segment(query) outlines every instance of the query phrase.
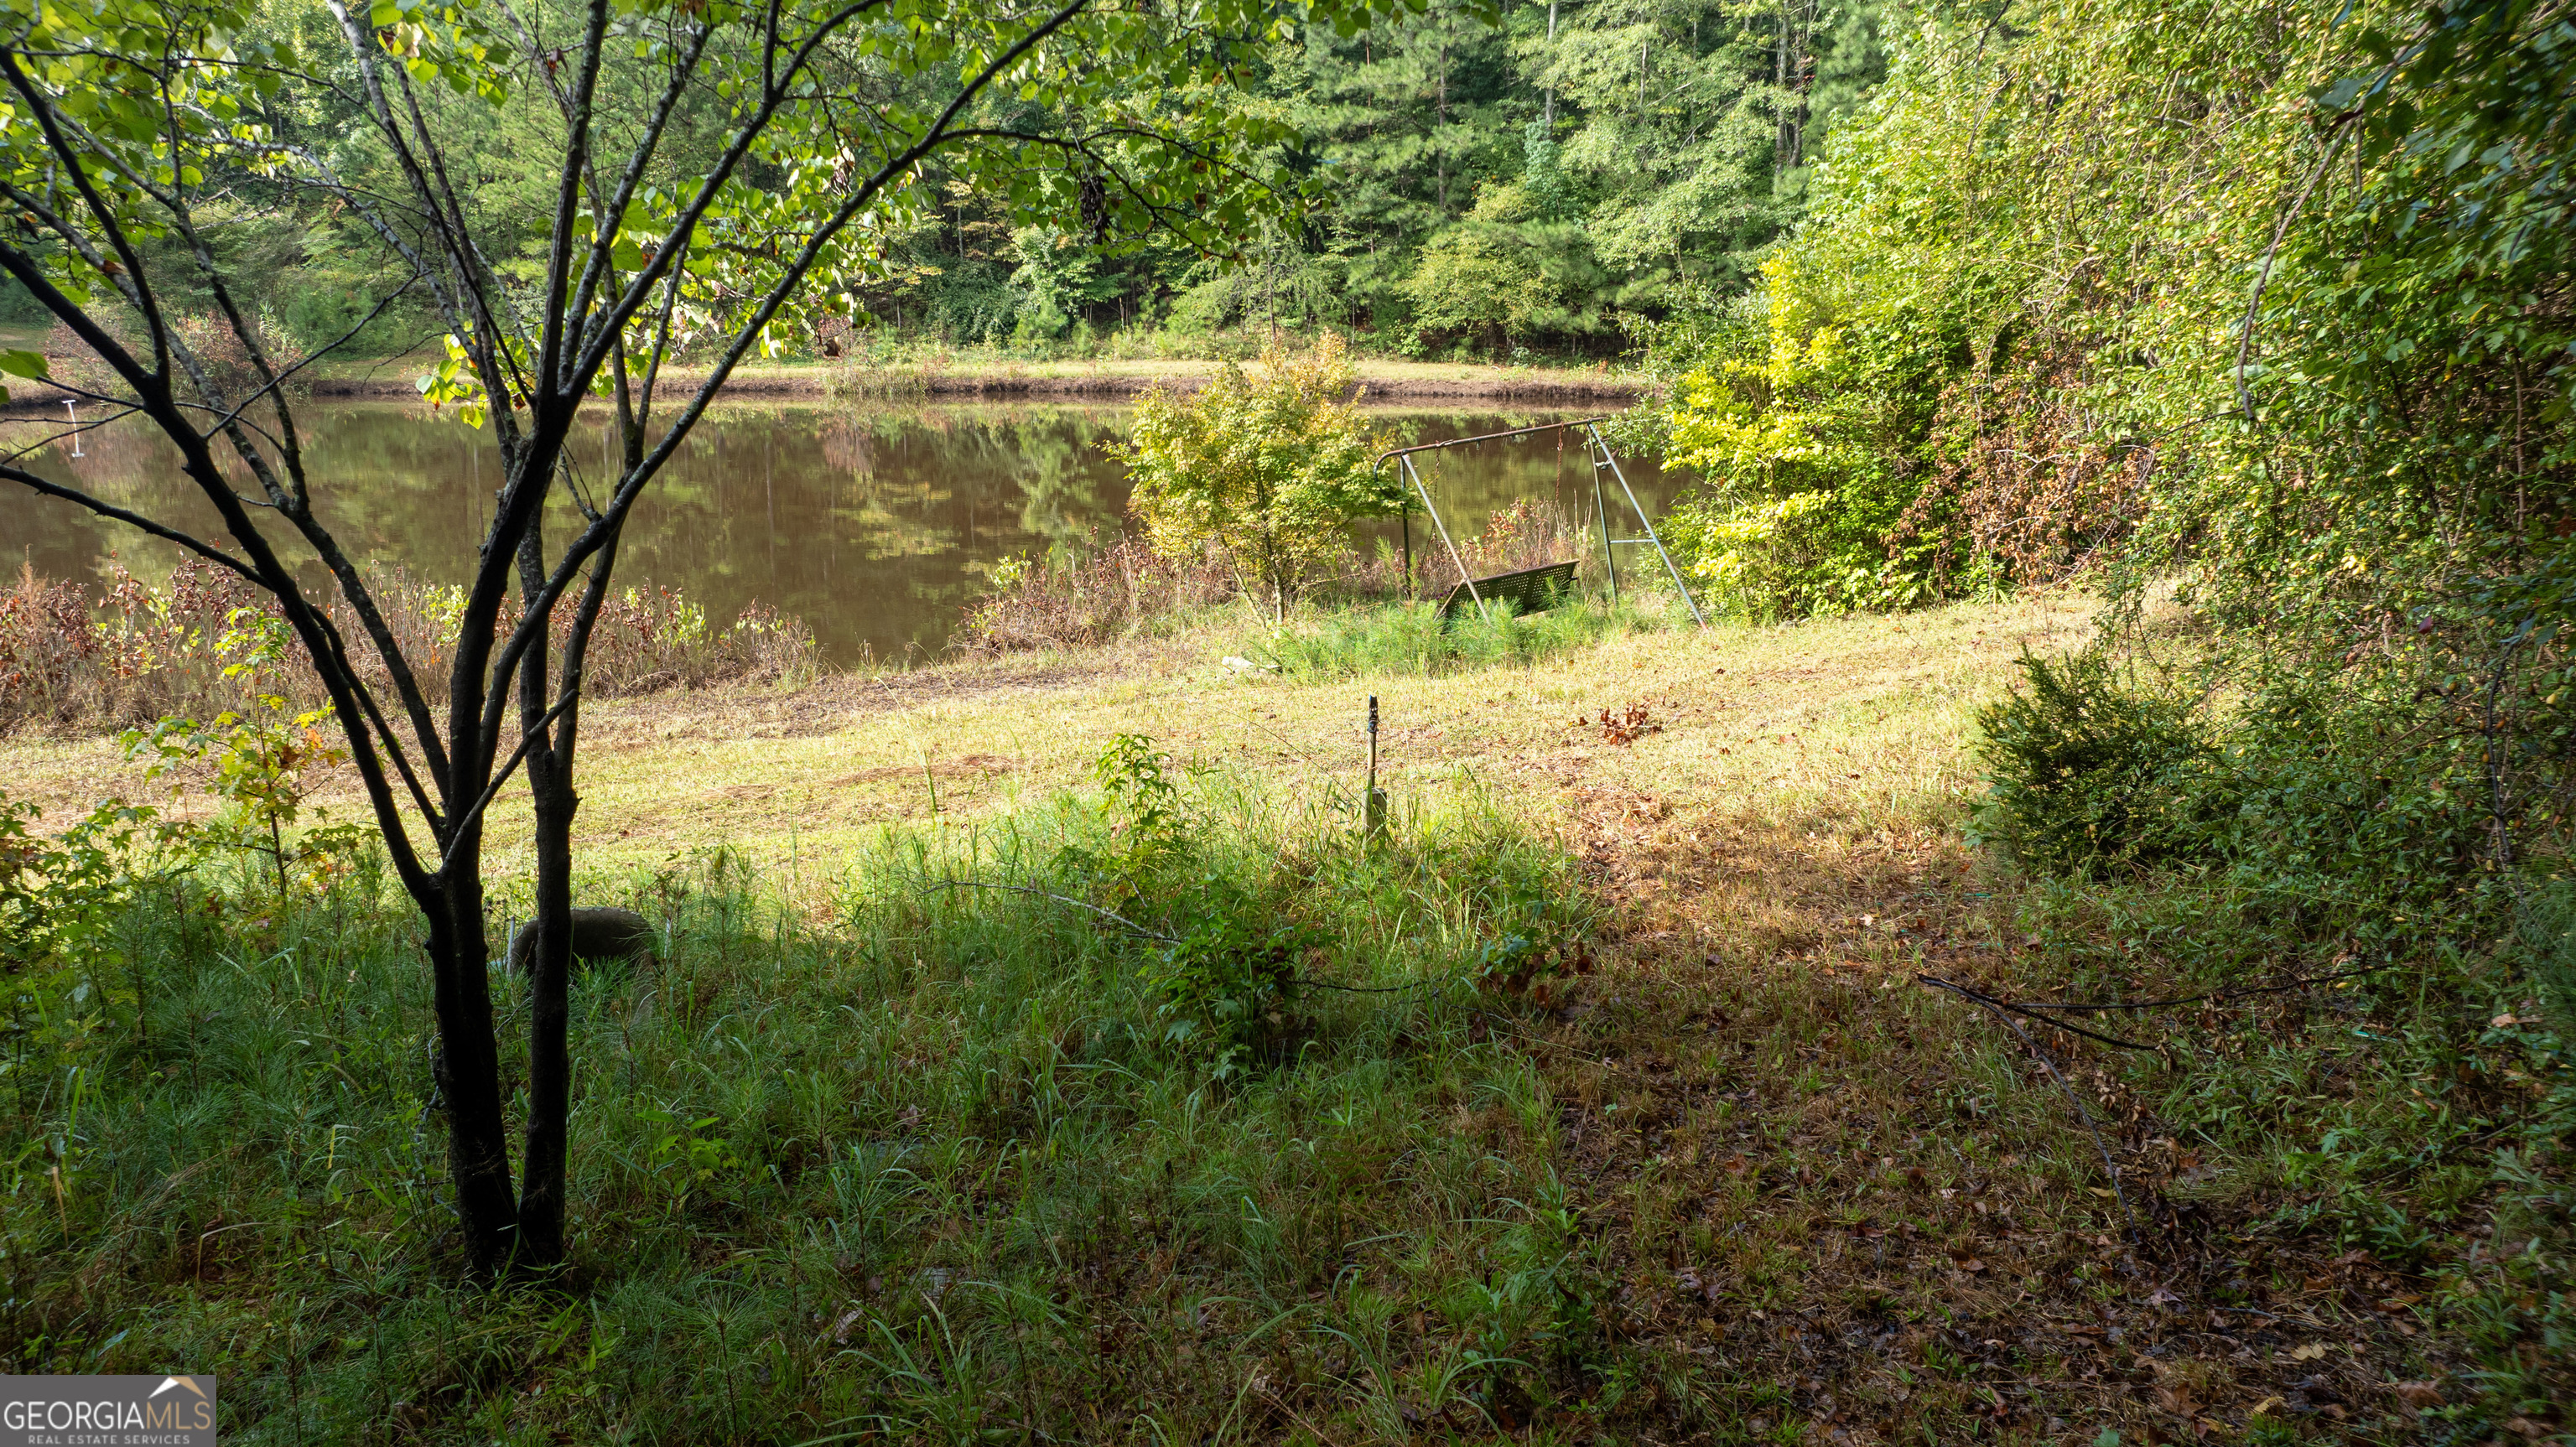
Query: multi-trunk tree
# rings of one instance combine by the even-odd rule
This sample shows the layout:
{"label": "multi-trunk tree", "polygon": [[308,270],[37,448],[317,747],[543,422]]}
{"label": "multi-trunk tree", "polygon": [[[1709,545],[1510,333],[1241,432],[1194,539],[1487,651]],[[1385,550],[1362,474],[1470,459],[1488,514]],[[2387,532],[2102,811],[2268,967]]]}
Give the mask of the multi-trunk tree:
{"label": "multi-trunk tree", "polygon": [[[0,453],[0,480],[135,527],[266,591],[321,677],[397,878],[423,914],[456,1206],[476,1271],[542,1270],[564,1257],[570,905],[583,658],[632,509],[737,365],[757,348],[840,316],[891,261],[885,241],[928,215],[927,167],[1021,217],[1111,242],[1161,232],[1215,252],[1287,191],[1251,165],[1280,135],[1234,102],[1237,69],[1306,14],[1248,0],[769,0],[383,0],[266,6],[250,0],[112,0],[69,6],[0,1],[0,268],[95,355],[77,391],[86,426],[150,427],[222,522],[218,533],[139,513],[50,473],[24,431]],[[497,443],[500,475],[452,655],[433,674],[386,627],[367,565],[323,521],[333,479],[309,466],[294,381],[392,308],[419,307],[447,333],[424,393]],[[488,809],[522,771],[533,803],[537,911],[524,1135],[515,1178],[489,984],[482,849]],[[245,300],[251,288],[230,243],[256,219],[316,204],[380,283],[337,340],[290,356]],[[604,462],[567,449],[575,429],[605,416],[612,438]],[[42,377],[44,357],[0,355],[12,374]],[[544,521],[556,496],[578,521],[551,537]],[[1331,12],[1346,27],[1368,19],[1370,0]]]}

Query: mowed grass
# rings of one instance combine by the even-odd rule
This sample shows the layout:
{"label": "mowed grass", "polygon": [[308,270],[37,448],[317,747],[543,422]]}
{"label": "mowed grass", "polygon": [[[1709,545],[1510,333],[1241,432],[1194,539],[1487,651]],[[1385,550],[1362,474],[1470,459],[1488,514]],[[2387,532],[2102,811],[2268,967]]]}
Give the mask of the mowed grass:
{"label": "mowed grass", "polygon": [[[593,865],[640,863],[719,842],[758,862],[827,861],[892,823],[989,818],[1083,780],[1105,741],[1122,731],[1148,734],[1185,763],[1225,765],[1291,789],[1353,790],[1365,769],[1367,698],[1381,700],[1380,776],[1401,798],[1472,779],[1529,820],[1568,824],[1612,802],[1777,817],[1946,807],[1974,777],[1963,752],[1975,705],[1997,690],[2023,647],[2064,650],[2089,634],[2091,605],[2079,596],[1762,628],[1726,623],[1702,632],[1655,611],[1570,650],[1503,666],[1428,673],[1396,659],[1400,671],[1278,674],[1223,662],[1264,652],[1271,629],[1235,608],[1174,636],[1078,654],[974,660],[906,673],[843,676],[795,691],[715,690],[587,705],[578,840]],[[0,739],[0,766],[15,794],[58,811],[142,787],[110,739]],[[505,874],[526,827],[524,810],[494,809],[495,862]],[[1597,715],[1643,706],[1654,729],[1623,745],[1607,741]],[[344,780],[323,784],[316,799],[345,816],[363,803]]]}
{"label": "mowed grass", "polygon": [[[21,1370],[214,1368],[243,1407],[243,1441],[330,1441],[367,1422],[420,1441],[1903,1441],[2382,1437],[2402,1429],[2389,1384],[2456,1364],[2456,1346],[2420,1333],[2404,1266],[2280,1224],[2277,1154],[2335,1106],[2324,1093],[2261,1098],[2350,1000],[2203,1011],[2187,1070],[2048,1036],[2100,1137],[2005,1027],[1914,981],[1924,971],[2015,994],[2101,982],[2100,923],[1963,842],[1974,714],[2022,650],[2063,651],[2088,634],[2086,599],[2049,597],[1766,629],[1626,621],[1552,655],[1450,672],[1273,673],[1236,665],[1268,632],[1237,618],[1122,650],[598,706],[583,788],[584,892],[664,919],[672,943],[659,967],[589,978],[577,1003],[577,1272],[556,1291],[497,1296],[457,1284],[442,1233],[439,1123],[426,1114],[425,1006],[398,907],[343,903],[278,920],[184,896],[136,915],[136,957],[192,965],[115,1046],[115,1091],[68,1127],[63,1087],[19,1081],[18,1119],[79,1139],[61,1197],[34,1174],[12,1199],[10,1354]],[[1188,862],[1128,902],[1149,927],[1175,932],[1200,871],[1242,882],[1249,910],[1327,933],[1276,1050],[1233,1076],[1169,1040],[1156,946],[1049,900],[943,884],[1021,881],[1100,899],[1083,859],[1117,846],[1089,772],[1117,733],[1150,733],[1187,770]],[[69,800],[115,777],[99,745],[16,740],[0,768]],[[1378,852],[1354,831],[1370,693],[1397,826]],[[1561,943],[1534,981],[1481,968],[1531,932]],[[2138,989],[2192,974],[2192,963],[2109,951]],[[2252,1093],[2186,1133],[2159,1110]]]}

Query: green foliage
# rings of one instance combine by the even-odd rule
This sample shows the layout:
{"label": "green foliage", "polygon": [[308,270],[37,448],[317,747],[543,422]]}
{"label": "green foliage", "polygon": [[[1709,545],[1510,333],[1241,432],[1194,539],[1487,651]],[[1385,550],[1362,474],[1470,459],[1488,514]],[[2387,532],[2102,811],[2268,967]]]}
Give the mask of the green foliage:
{"label": "green foliage", "polygon": [[[2170,961],[2213,990],[2254,976],[2373,974],[2300,993],[2261,1033],[2170,1041],[2191,1062],[2158,1107],[2171,1123],[2268,1163],[2232,1190],[2273,1203],[2278,1231],[2317,1234],[2437,1282],[2423,1313],[2474,1366],[2475,1399],[2448,1412],[2463,1434],[2565,1396],[2570,1244],[2562,1225],[2567,1069],[2557,1017],[2576,698],[2566,638],[2576,603],[2570,395],[2570,34],[2565,7],[2512,0],[2354,5],[2325,27],[2296,6],[2218,3],[2142,9],[2053,0],[2015,11],[2012,36],[1925,18],[1876,103],[1833,142],[1811,225],[1786,249],[1952,315],[1922,392],[1938,399],[1915,453],[1918,497],[1879,539],[1892,561],[1931,537],[1934,587],[2047,581],[2054,559],[2091,560],[2112,597],[2101,655],[2027,668],[2025,688],[1984,714],[1994,792],[1979,827],[2037,868],[2090,874],[2033,934],[2067,947],[2080,990],[2122,990],[2146,960]],[[2113,659],[2161,656],[2176,693],[2136,685]]]}
{"label": "green foliage", "polygon": [[2118,677],[2106,657],[2089,651],[2055,663],[2027,654],[2019,661],[2027,687],[1981,709],[1979,753],[1990,773],[1992,792],[1981,808],[1975,832],[2040,870],[2094,874],[2206,859],[2211,848],[2218,752],[2190,701],[2137,689]]}
{"label": "green foliage", "polygon": [[[767,341],[773,356],[840,356],[854,327],[1041,356],[1097,335],[1164,322],[1185,341],[1231,326],[1368,329],[1434,346],[1491,344],[1485,320],[1455,326],[1416,309],[1414,294],[1454,295],[1421,272],[1425,252],[1496,187],[1526,185],[1537,203],[1526,217],[1474,226],[1499,253],[1535,252],[1550,295],[1513,316],[1509,341],[1601,353],[1618,340],[1611,318],[1662,313],[1698,285],[1742,286],[1756,258],[1797,218],[1826,127],[1851,111],[1885,68],[1875,5],[1747,8],[1697,0],[1564,8],[1553,37],[1543,8],[1434,0],[1360,17],[1328,11],[1236,26],[1213,85],[1131,49],[1133,31],[1078,23],[1073,65],[1042,65],[976,119],[1001,129],[1046,114],[1194,119],[1192,142],[1252,139],[1234,158],[1302,202],[1300,216],[1258,224],[1234,187],[1133,185],[1157,167],[1102,128],[1088,133],[1108,164],[989,166],[936,154],[922,162],[919,186],[874,217],[865,243],[837,249],[827,296],[789,307]],[[359,352],[388,356],[446,328],[425,299],[408,294],[363,219],[280,185],[272,156],[238,167],[218,153],[191,158],[208,187],[209,239],[249,313],[270,316],[295,351],[318,349],[355,329]],[[556,142],[549,76],[478,3],[392,11],[429,120],[455,149],[457,185],[496,232],[495,264],[523,278],[541,264],[554,195],[519,159]],[[662,232],[674,200],[721,155],[721,125],[757,83],[737,69],[682,99],[676,144],[649,172],[632,226],[639,242]],[[372,183],[391,178],[343,93],[316,83],[260,94],[243,119],[278,146],[346,143],[339,159]],[[945,96],[969,42],[949,33],[949,13],[922,14],[942,39],[919,58],[870,34],[846,57],[913,119]],[[327,58],[345,44],[319,9],[230,7],[217,17],[247,69]],[[717,225],[739,231],[836,181],[837,143],[808,137],[764,153],[773,205],[724,208]],[[651,79],[613,66],[600,77],[604,107],[639,116],[653,103]],[[728,293],[709,284],[677,315],[681,340],[704,347]],[[1177,246],[1145,235],[1147,204],[1209,224]],[[748,245],[727,259],[729,288],[768,260]],[[636,22],[664,60],[675,49],[649,6]],[[170,288],[185,309],[208,305],[201,286]],[[474,405],[436,368],[441,395]],[[14,290],[0,282],[0,322]]]}
{"label": "green foliage", "polygon": [[1102,790],[1104,807],[1111,820],[1112,848],[1094,861],[1124,895],[1130,895],[1180,853],[1187,820],[1170,774],[1171,760],[1149,736],[1132,732],[1115,735],[1095,762],[1092,776]]}
{"label": "green foliage", "polygon": [[1163,999],[1160,1015],[1163,1044],[1189,1057],[1210,1059],[1218,1079],[1234,1076],[1256,1063],[1297,1028],[1298,966],[1312,953],[1319,953],[1332,939],[1319,928],[1279,915],[1275,901],[1264,899],[1221,872],[1200,874],[1166,910],[1183,931],[1162,952],[1154,971]]}
{"label": "green foliage", "polygon": [[[330,707],[293,712],[282,695],[261,694],[252,713],[223,712],[204,724],[179,716],[165,716],[148,728],[126,730],[119,738],[126,759],[148,758],[145,780],[158,780],[182,769],[204,776],[205,787],[224,804],[214,821],[186,827],[187,838],[201,848],[265,853],[272,861],[280,903],[290,889],[290,869],[303,869],[307,888],[320,886],[359,848],[365,832],[354,826],[325,826],[306,832],[291,849],[285,835],[298,822],[313,772],[347,762],[347,751],[325,736]],[[288,639],[283,620],[254,610],[238,609],[215,651],[228,659],[225,676],[252,676],[280,665]]]}
{"label": "green foliage", "polygon": [[[78,1077],[57,1057],[0,1094],[0,1247],[12,1284],[0,1347],[12,1371],[120,1370],[258,1341],[225,1375],[227,1429],[247,1441],[341,1441],[394,1422],[424,1438],[615,1440],[632,1427],[686,1440],[802,1440],[867,1429],[948,1441],[1000,1420],[1053,1436],[1218,1436],[1259,1381],[1329,1420],[1403,1427],[1419,1368],[1465,1341],[1476,1353],[1439,1399],[1455,1409],[1599,1411],[1599,1383],[1632,1350],[1598,1327],[1615,1291],[1554,1173],[1559,1107],[1528,1060],[1492,1042],[1489,1018],[1511,1008],[1430,989],[1301,995],[1294,1068],[1220,1070],[1215,1053],[1170,1045],[1163,944],[1030,894],[925,889],[942,878],[1017,879],[1075,897],[1088,881],[1053,865],[1068,846],[1104,851],[1119,818],[1067,797],[968,831],[891,832],[860,844],[824,908],[748,874],[724,851],[584,881],[667,922],[670,948],[648,977],[577,979],[568,1022],[585,1089],[569,1124],[577,1294],[495,1292],[454,1282],[443,1151],[426,1131],[428,997],[411,914],[360,874],[292,904],[249,955],[237,917],[270,910],[255,879],[213,895],[143,889],[106,918],[122,949],[159,963],[139,1019],[123,1006],[88,1037]],[[1248,931],[1269,912],[1312,921],[1336,941],[1300,975],[1387,987],[1460,975],[1494,926],[1493,900],[1566,893],[1557,851],[1471,800],[1421,810],[1375,855],[1329,810],[1303,811],[1220,773],[1181,784],[1195,861],[1258,899],[1228,916]],[[532,1008],[524,981],[495,976],[494,1011],[513,1025]],[[47,1176],[57,1139],[74,1152],[67,1192]],[[1154,907],[1188,908],[1197,887],[1185,873]],[[1188,921],[1155,913],[1155,928],[1187,939]]]}
{"label": "green foliage", "polygon": [[[158,831],[156,811],[113,802],[102,804],[56,837],[30,833],[26,826],[40,816],[34,805],[0,797],[0,992],[4,992],[10,1033],[18,1037],[6,1059],[0,1059],[0,1078],[86,1065],[85,1044],[120,1010],[129,1021],[137,1005],[136,979],[115,926],[143,882],[133,869],[134,856]],[[28,1083],[20,1077],[7,1083],[23,1094]]]}
{"label": "green foliage", "polygon": [[1697,468],[1709,479],[1706,493],[1678,505],[1662,529],[1679,562],[1719,608],[1759,620],[1922,603],[1937,596],[1930,546],[1896,539],[1900,526],[1920,498],[1927,471],[1932,413],[1925,397],[1938,385],[1946,340],[1958,324],[1865,269],[1846,268],[1809,245],[1763,264],[1764,287],[1754,305],[1690,336],[1675,328],[1657,338],[1664,348],[1696,359],[1674,381],[1663,425],[1668,460]]}
{"label": "green foliage", "polygon": [[1230,364],[1195,395],[1150,392],[1140,405],[1129,440],[1111,449],[1129,465],[1134,482],[1133,504],[1158,552],[1175,559],[1218,548],[1246,588],[1267,592],[1274,616],[1281,618],[1321,564],[1339,552],[1350,521],[1395,513],[1405,505],[1399,481],[1371,464],[1378,446],[1354,403],[1343,400],[1353,376],[1340,340],[1327,333],[1306,360],[1272,348],[1250,374]]}

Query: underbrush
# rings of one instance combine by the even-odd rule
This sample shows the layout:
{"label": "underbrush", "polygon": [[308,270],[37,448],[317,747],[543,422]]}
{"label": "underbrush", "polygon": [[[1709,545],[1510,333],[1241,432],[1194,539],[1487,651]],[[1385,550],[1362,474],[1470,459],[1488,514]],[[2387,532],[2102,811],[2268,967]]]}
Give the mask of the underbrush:
{"label": "underbrush", "polygon": [[2576,891],[2566,882],[2564,658],[2527,624],[2499,650],[2450,668],[2429,620],[2403,655],[2370,661],[2357,649],[2307,669],[2281,648],[2224,711],[2097,657],[2024,662],[2027,688],[1983,716],[1995,786],[1979,829],[2046,875],[2029,894],[2023,925],[2066,976],[2049,994],[2111,1006],[2070,1018],[2159,1053],[2164,1065],[2127,1071],[2157,1120],[2205,1163],[2189,1193],[2246,1215],[2254,1241],[2325,1240],[2382,1275],[2382,1298],[2421,1321],[2435,1376],[2414,1385],[2429,1441],[2543,1434],[2576,1386],[2576,1239],[2569,1157],[2576,1135]]}
{"label": "underbrush", "polygon": [[[43,577],[23,566],[15,587],[0,593],[0,731],[22,726],[105,731],[175,715],[247,714],[275,695],[296,709],[321,707],[328,694],[291,640],[274,599],[228,571],[191,559],[156,588],[115,564],[101,590]],[[675,590],[643,586],[624,589],[604,606],[585,658],[585,687],[592,696],[611,697],[725,682],[792,682],[810,678],[821,664],[809,626],[754,604],[727,626],[714,625],[700,606]],[[378,608],[432,706],[442,705],[464,602],[461,590],[396,573],[377,581]],[[354,652],[361,677],[383,698],[393,697],[389,676],[351,610],[337,603],[326,612]],[[573,622],[569,607],[554,614],[558,647]]]}
{"label": "underbrush", "polygon": [[[41,948],[89,976],[14,1004],[20,1028],[75,1026],[19,1039],[6,1082],[4,1352],[15,1372],[160,1370],[173,1361],[222,1376],[228,1432],[242,1442],[329,1442],[388,1427],[403,1440],[958,1440],[988,1434],[1091,1440],[1399,1440],[1427,1422],[1470,1433],[1560,1407],[1615,1411],[1618,1349],[1597,1326],[1592,1248],[1554,1170],[1558,1111],[1529,1062],[1502,1043],[1536,997],[1580,967],[1585,918],[1556,852],[1472,799],[1403,817],[1382,846],[1363,846],[1338,799],[1278,807],[1215,773],[1185,777],[1140,738],[1104,758],[1102,799],[1066,797],[996,825],[887,834],[831,879],[755,877],[721,848],[591,883],[658,922],[660,962],[582,974],[573,995],[572,1270],[554,1287],[500,1292],[460,1285],[414,921],[370,863],[277,897],[257,867],[135,872],[79,938],[11,935],[19,969]],[[525,1036],[522,982],[495,976],[503,1040]]]}

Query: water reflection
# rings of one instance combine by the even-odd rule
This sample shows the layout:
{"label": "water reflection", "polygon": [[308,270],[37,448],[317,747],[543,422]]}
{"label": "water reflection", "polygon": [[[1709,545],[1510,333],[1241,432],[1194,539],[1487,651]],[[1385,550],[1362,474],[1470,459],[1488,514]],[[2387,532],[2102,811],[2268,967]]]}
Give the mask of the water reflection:
{"label": "water reflection", "polygon": [[[730,404],[710,414],[639,505],[621,547],[620,578],[684,588],[721,619],[756,601],[808,619],[834,661],[937,652],[995,560],[1115,535],[1128,496],[1123,471],[1101,449],[1127,427],[1127,408],[945,406],[896,411]],[[307,408],[305,449],[323,518],[353,553],[444,583],[463,580],[486,520],[499,470],[489,437],[404,404],[361,403]],[[1590,470],[1579,442],[1561,448],[1551,436],[1431,454],[1422,467],[1454,530],[1478,531],[1492,511],[1522,497],[1553,497],[1589,511]],[[86,435],[78,458],[59,445],[38,455],[34,470],[194,531],[217,531],[215,514],[176,471],[176,453],[146,427],[130,421]],[[0,492],[0,546],[51,577],[94,577],[114,554],[149,579],[176,563],[176,549],[52,500]],[[1574,414],[1385,412],[1375,420],[1397,442],[1431,441],[1505,429]],[[584,483],[598,483],[610,458],[604,426],[576,444],[573,462]],[[1674,485],[1642,458],[1627,468],[1650,512],[1659,513]],[[43,419],[0,419],[0,438],[21,446]],[[549,510],[548,529],[559,539],[578,523],[568,502]]]}

